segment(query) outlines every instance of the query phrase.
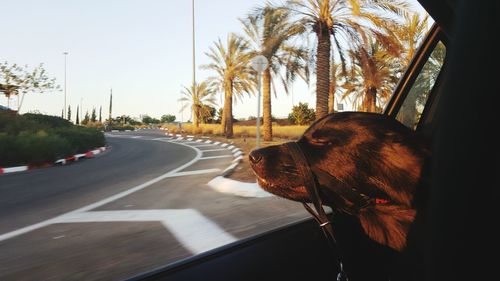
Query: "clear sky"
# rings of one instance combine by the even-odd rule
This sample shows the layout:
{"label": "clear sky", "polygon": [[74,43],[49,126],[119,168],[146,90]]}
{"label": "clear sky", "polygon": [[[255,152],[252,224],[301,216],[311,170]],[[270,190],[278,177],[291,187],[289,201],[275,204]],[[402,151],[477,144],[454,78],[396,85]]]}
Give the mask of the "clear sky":
{"label": "clear sky", "polygon": [[[67,104],[71,105],[74,119],[77,104],[82,103],[84,111],[103,106],[103,116],[108,107],[110,88],[113,88],[113,116],[127,114],[136,117],[143,113],[158,118],[164,114],[173,114],[185,121],[189,118],[186,111],[181,118],[179,98],[182,85],[189,86],[192,80],[192,49],[191,0],[184,0],[1,0],[1,20],[3,24],[0,30],[0,61],[32,66],[44,63],[49,75],[56,78],[59,85],[64,88],[64,51],[70,52],[67,58]],[[238,18],[243,17],[255,6],[264,4],[266,0],[196,0],[196,66],[209,63],[204,54],[217,38],[225,38],[229,32],[242,33]],[[60,115],[64,102],[64,93],[60,92],[26,95],[21,113],[36,110],[47,114]],[[292,106],[300,101],[315,105],[313,87],[308,88],[304,83],[296,83],[292,97],[280,92],[273,102],[273,116],[287,116]],[[245,118],[256,113],[256,98],[246,98],[241,102],[237,102],[234,108],[235,118]],[[210,71],[197,69],[197,82],[211,75]],[[6,100],[2,95],[0,104],[6,105]]]}

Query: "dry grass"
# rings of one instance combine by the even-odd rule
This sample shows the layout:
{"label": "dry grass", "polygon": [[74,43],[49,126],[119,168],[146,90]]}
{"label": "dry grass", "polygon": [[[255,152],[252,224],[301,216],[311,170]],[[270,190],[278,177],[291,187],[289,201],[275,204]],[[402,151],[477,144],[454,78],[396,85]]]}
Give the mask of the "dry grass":
{"label": "dry grass", "polygon": [[[183,126],[182,133],[178,126],[174,125],[168,125],[162,126],[169,129],[169,132],[178,134],[199,135],[211,136],[215,135],[218,136],[222,136],[222,129],[220,124],[200,124],[199,128],[194,129],[192,124],[187,124]],[[285,126],[273,125],[273,137],[275,138],[289,140],[295,140],[299,138],[303,133],[308,126]],[[256,137],[256,126],[246,126],[234,125],[233,130],[234,138],[244,138],[244,139]]]}

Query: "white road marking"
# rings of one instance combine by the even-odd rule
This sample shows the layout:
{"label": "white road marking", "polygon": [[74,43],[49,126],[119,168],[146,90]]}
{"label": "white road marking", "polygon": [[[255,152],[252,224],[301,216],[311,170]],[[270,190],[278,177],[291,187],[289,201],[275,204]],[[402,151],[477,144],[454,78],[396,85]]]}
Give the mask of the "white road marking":
{"label": "white road marking", "polygon": [[203,157],[199,159],[201,160],[215,159],[222,158],[228,158],[233,156],[231,155],[222,155],[218,156],[213,156]]}
{"label": "white road marking", "polygon": [[227,151],[227,149],[223,148],[219,148],[221,149],[214,149],[202,150],[202,152],[208,152],[223,151]]}
{"label": "white road marking", "polygon": [[232,163],[237,162],[243,159],[243,157],[241,156],[236,157],[232,162],[234,162]]}
{"label": "white road marking", "polygon": [[50,219],[31,225],[6,233],[0,235],[0,241],[2,241],[24,234],[49,225],[54,223],[57,219],[61,217],[69,214],[88,211],[99,207],[143,189],[152,185],[166,178],[180,176],[181,174],[187,172],[182,172],[178,174],[178,172],[188,167],[196,162],[201,158],[202,154],[201,150],[195,148],[181,143],[175,143],[181,145],[192,148],[196,151],[196,156],[190,161],[185,164],[157,177],[150,180],[146,182],[114,195],[94,203],[69,212],[54,218]]}
{"label": "white road marking", "polygon": [[3,172],[6,173],[10,173],[17,172],[26,171],[28,170],[28,166],[19,166],[15,167],[3,168]]}
{"label": "white road marking", "polygon": [[211,180],[208,184],[210,187],[219,192],[229,194],[245,197],[262,198],[275,196],[265,191],[256,183],[248,183],[236,181],[231,179],[219,176]]}
{"label": "white road marking", "polygon": [[223,171],[223,173],[225,173],[230,170],[235,168],[238,164],[238,162],[236,162],[232,164]]}
{"label": "white road marking", "polygon": [[215,173],[220,171],[220,169],[216,168],[212,169],[196,170],[189,171],[185,171],[176,173],[171,175],[171,177],[175,177],[184,176],[194,175],[210,173]]}
{"label": "white road marking", "polygon": [[207,141],[204,142],[206,143],[212,143],[212,141],[211,140],[207,140]]}
{"label": "white road marking", "polygon": [[138,139],[136,138],[141,138],[144,136],[131,136],[131,138]]}
{"label": "white road marking", "polygon": [[74,223],[97,222],[133,222],[160,221],[175,237],[180,242],[189,250],[194,254],[198,254],[238,240],[213,222],[194,209],[174,209],[170,210],[166,210],[143,210],[109,211],[99,211],[75,213],[71,213],[61,217],[54,223]]}
{"label": "white road marking", "polygon": [[228,233],[227,233],[212,221],[207,219],[198,212],[192,209],[182,210],[186,213],[181,214],[177,214],[170,217],[162,222],[176,238],[179,241],[189,250],[195,254],[198,254],[236,241],[237,239]]}
{"label": "white road marking", "polygon": [[221,143],[221,147],[225,147],[229,145],[227,143],[223,143],[222,145]]}
{"label": "white road marking", "polygon": [[210,144],[204,144],[202,145],[192,145],[192,147],[197,147],[195,148],[202,147],[209,147],[214,145]]}

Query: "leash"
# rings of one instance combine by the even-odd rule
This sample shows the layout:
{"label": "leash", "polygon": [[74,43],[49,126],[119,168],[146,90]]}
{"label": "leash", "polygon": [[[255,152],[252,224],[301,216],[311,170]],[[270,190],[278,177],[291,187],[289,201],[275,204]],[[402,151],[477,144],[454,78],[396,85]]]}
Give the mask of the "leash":
{"label": "leash", "polygon": [[316,179],[305,154],[300,148],[296,142],[289,142],[284,144],[288,149],[297,167],[298,171],[304,180],[304,186],[305,186],[315,210],[312,209],[307,203],[303,202],[305,208],[313,217],[317,221],[331,248],[337,252],[337,261],[339,268],[339,272],[337,276],[337,281],[346,281],[349,279],[343,269],[343,265],[340,256],[340,252],[338,248],[333,229],[330,221],[323,207],[322,201],[319,195],[319,191]]}

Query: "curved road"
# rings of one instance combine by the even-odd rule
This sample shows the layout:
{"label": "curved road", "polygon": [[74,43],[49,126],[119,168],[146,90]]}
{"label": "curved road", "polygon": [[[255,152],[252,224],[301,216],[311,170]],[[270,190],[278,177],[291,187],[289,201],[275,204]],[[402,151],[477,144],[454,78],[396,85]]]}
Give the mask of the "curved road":
{"label": "curved road", "polygon": [[[46,168],[19,173],[0,175],[0,234],[4,233],[54,217],[100,200],[147,181],[186,163],[195,157],[195,151],[191,148],[173,143],[153,142],[146,138],[108,138],[107,143],[112,149],[95,157],[99,159],[86,159],[66,166]],[[138,134],[147,137],[164,137],[159,131],[145,132]]]}
{"label": "curved road", "polygon": [[231,194],[219,193],[206,184],[233,163],[236,147],[203,139],[191,139],[183,140],[166,137],[162,130],[140,130],[142,131],[107,134],[108,150],[92,159],[87,159],[64,166],[41,169],[19,173],[0,175],[0,280],[121,280],[137,274],[226,244],[293,221],[308,215],[299,204],[275,197],[257,198],[243,198]]}

